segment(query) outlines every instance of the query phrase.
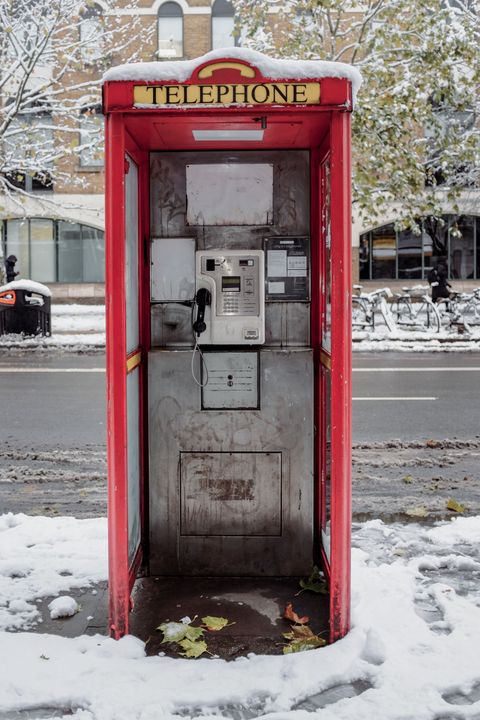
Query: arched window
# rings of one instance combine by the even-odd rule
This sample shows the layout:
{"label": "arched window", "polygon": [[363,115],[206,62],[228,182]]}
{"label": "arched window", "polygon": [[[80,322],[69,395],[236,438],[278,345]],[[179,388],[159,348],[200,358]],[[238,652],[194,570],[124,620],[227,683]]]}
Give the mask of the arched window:
{"label": "arched window", "polygon": [[99,5],[93,4],[85,9],[81,14],[79,27],[81,48],[82,57],[87,62],[94,62],[100,59],[104,52],[104,26],[102,10]]}
{"label": "arched window", "polygon": [[234,35],[234,9],[232,3],[227,0],[215,0],[212,9],[212,23],[211,27],[212,43],[212,49],[235,46],[239,44],[236,35]]}
{"label": "arched window", "polygon": [[183,57],[183,15],[181,7],[175,2],[165,2],[160,7],[158,13],[158,50],[157,54],[160,59],[175,58],[179,58]]}

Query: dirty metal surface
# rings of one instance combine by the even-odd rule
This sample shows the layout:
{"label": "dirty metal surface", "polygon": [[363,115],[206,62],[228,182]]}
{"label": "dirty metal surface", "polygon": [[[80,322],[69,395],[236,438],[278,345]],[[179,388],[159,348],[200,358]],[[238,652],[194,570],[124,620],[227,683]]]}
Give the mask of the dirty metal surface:
{"label": "dirty metal surface", "polygon": [[149,577],[138,580],[133,591],[134,608],[130,616],[130,632],[145,641],[147,654],[152,655],[162,652],[173,657],[179,657],[178,647],[170,643],[162,644],[162,632],[155,629],[163,622],[180,620],[186,617],[199,618],[209,615],[227,618],[231,624],[219,632],[205,632],[205,638],[209,652],[228,660],[245,655],[251,652],[259,654],[281,654],[285,642],[281,633],[288,632],[291,624],[283,619],[285,607],[291,602],[295,611],[301,616],[306,614],[310,619],[309,625],[314,632],[328,639],[328,596],[305,592],[299,594],[299,578],[177,578]]}
{"label": "dirty metal surface", "polygon": [[[157,575],[271,576],[307,574],[312,567],[313,529],[313,392],[313,366],[311,350],[262,350],[260,354],[260,410],[201,410],[201,392],[191,376],[191,352],[153,350],[149,355],[149,457],[150,572]],[[227,494],[216,491],[229,480],[231,487]],[[242,479],[252,481],[242,493],[238,482]]]}

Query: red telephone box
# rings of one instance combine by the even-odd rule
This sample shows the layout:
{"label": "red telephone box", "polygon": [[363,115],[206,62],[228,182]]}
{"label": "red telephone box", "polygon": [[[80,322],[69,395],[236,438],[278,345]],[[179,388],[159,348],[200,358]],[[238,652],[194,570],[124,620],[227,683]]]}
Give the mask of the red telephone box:
{"label": "red telephone box", "polygon": [[116,639],[128,632],[132,590],[139,574],[155,576],[157,587],[176,578],[197,577],[284,578],[306,575],[319,562],[329,584],[328,627],[330,642],[342,637],[349,629],[350,598],[351,432],[351,260],[350,115],[359,75],[351,67],[336,63],[277,61],[251,51],[234,48],[211,52],[198,60],[121,66],[106,73],[104,88],[104,112],[106,119],[106,251],[110,630]]}

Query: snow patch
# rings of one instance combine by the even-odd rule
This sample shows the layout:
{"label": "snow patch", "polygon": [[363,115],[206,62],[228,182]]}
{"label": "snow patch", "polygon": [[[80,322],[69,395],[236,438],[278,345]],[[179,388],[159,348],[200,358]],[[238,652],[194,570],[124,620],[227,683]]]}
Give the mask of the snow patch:
{"label": "snow patch", "polygon": [[[247,656],[231,662],[210,658],[197,660],[175,659],[163,656],[145,657],[145,643],[129,635],[118,642],[100,635],[69,638],[33,633],[0,633],[3,662],[0,686],[0,715],[51,718],[52,711],[83,720],[156,720],[160,718],[266,717],[289,720],[318,716],[324,720],[407,720],[468,719],[479,715],[480,668],[477,657],[480,644],[480,592],[477,581],[466,594],[463,576],[450,577],[439,561],[434,569],[423,570],[429,557],[479,560],[480,517],[468,517],[427,527],[417,524],[385,524],[378,520],[354,525],[352,561],[352,630],[344,639],[324,648],[287,656]],[[32,518],[12,514],[0,517],[0,555],[10,568],[36,576],[36,587],[41,585],[40,577],[49,565],[73,569],[96,533],[102,536],[103,550],[98,545],[88,562],[91,576],[95,565],[103,564],[106,544],[104,520],[80,521],[73,518]],[[32,589],[24,584],[10,604],[12,616],[31,607]],[[76,570],[71,582],[84,581],[86,574]],[[71,543],[61,559],[65,543]]]}
{"label": "snow patch", "polygon": [[49,603],[48,607],[51,619],[54,619],[67,617],[71,617],[79,611],[79,606],[75,599],[69,596],[60,596]]}
{"label": "snow patch", "polygon": [[0,292],[11,290],[24,290],[29,292],[33,292],[41,294],[47,297],[51,297],[52,293],[48,287],[40,283],[31,280],[25,279],[13,281],[0,287]]}
{"label": "snow patch", "polygon": [[361,73],[352,66],[344,63],[318,60],[289,60],[272,58],[252,49],[230,47],[214,50],[193,60],[149,62],[125,64],[109,69],[103,76],[104,82],[115,81],[161,81],[174,80],[182,82],[190,78],[195,69],[205,63],[220,59],[235,59],[242,60],[257,68],[265,78],[276,80],[286,80],[311,79],[328,77],[347,78],[352,84],[352,93],[354,98],[362,82]]}

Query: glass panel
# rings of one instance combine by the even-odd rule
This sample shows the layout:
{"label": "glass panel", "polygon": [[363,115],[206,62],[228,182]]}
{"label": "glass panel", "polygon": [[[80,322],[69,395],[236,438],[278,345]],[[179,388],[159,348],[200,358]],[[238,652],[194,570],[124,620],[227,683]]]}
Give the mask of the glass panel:
{"label": "glass panel", "polygon": [[81,167],[103,167],[103,116],[99,114],[90,114],[86,113],[80,117],[80,152],[79,161]]}
{"label": "glass panel", "polygon": [[32,219],[30,222],[31,244],[30,256],[31,264],[31,279],[41,282],[56,282],[54,226],[53,221],[41,219]]}
{"label": "glass panel", "polygon": [[139,305],[138,294],[139,290],[138,275],[138,173],[136,164],[126,155],[126,159],[129,164],[129,170],[125,180],[125,220],[126,246],[125,269],[126,315],[126,349],[127,353],[131,352],[139,346]]}
{"label": "glass panel", "polygon": [[359,278],[362,280],[366,280],[370,279],[370,233],[365,233],[360,236],[359,247]]}
{"label": "glass panel", "polygon": [[449,276],[453,279],[474,279],[474,224],[475,218],[471,216],[461,215],[459,216],[454,216],[450,224],[449,253]]}
{"label": "glass panel", "polygon": [[422,233],[416,234],[410,230],[400,231],[398,235],[397,251],[398,255],[398,279],[413,279],[422,278]]}
{"label": "glass panel", "polygon": [[212,49],[216,49],[221,48],[235,46],[235,38],[233,34],[234,30],[234,17],[212,17]]}
{"label": "glass panel", "polygon": [[477,217],[476,220],[476,278],[480,280],[480,217]]}
{"label": "glass panel", "polygon": [[58,282],[81,282],[84,280],[83,275],[83,253],[81,232],[81,228],[79,224],[59,221],[58,226]]}
{"label": "glass panel", "polygon": [[440,264],[447,266],[448,248],[448,230],[447,217],[440,219],[430,216],[423,219],[423,238],[424,260],[424,278],[426,278],[430,269]]}
{"label": "glass panel", "polygon": [[331,375],[330,370],[323,366],[322,368],[323,384],[323,395],[325,404],[323,415],[324,419],[323,440],[323,447],[324,457],[322,471],[322,544],[328,561],[330,561],[331,538],[330,534],[331,528]]}
{"label": "glass panel", "polygon": [[105,278],[105,254],[104,231],[88,226],[81,226],[83,246],[83,269],[84,281],[93,282],[104,282]]}
{"label": "glass panel", "polygon": [[180,13],[180,17],[163,17],[160,12],[158,20],[158,58],[183,57],[183,18]]}
{"label": "glass panel", "polygon": [[393,223],[376,229],[372,231],[372,279],[394,279],[396,276],[396,234]]}
{"label": "glass panel", "polygon": [[331,351],[331,281],[332,277],[331,266],[331,218],[330,214],[331,196],[330,173],[329,161],[323,165],[323,185],[324,201],[322,211],[322,236],[324,239],[324,250],[325,259],[324,263],[325,275],[323,293],[323,301],[324,305],[322,329],[322,347],[329,352]]}
{"label": "glass panel", "polygon": [[140,428],[139,424],[140,404],[139,388],[140,372],[138,367],[127,375],[127,469],[128,493],[128,539],[129,565],[131,565],[140,542],[140,531],[141,527],[140,514]]}
{"label": "glass panel", "polygon": [[13,255],[17,258],[17,262],[15,270],[22,278],[30,278],[29,253],[29,220],[7,220],[6,257]]}

